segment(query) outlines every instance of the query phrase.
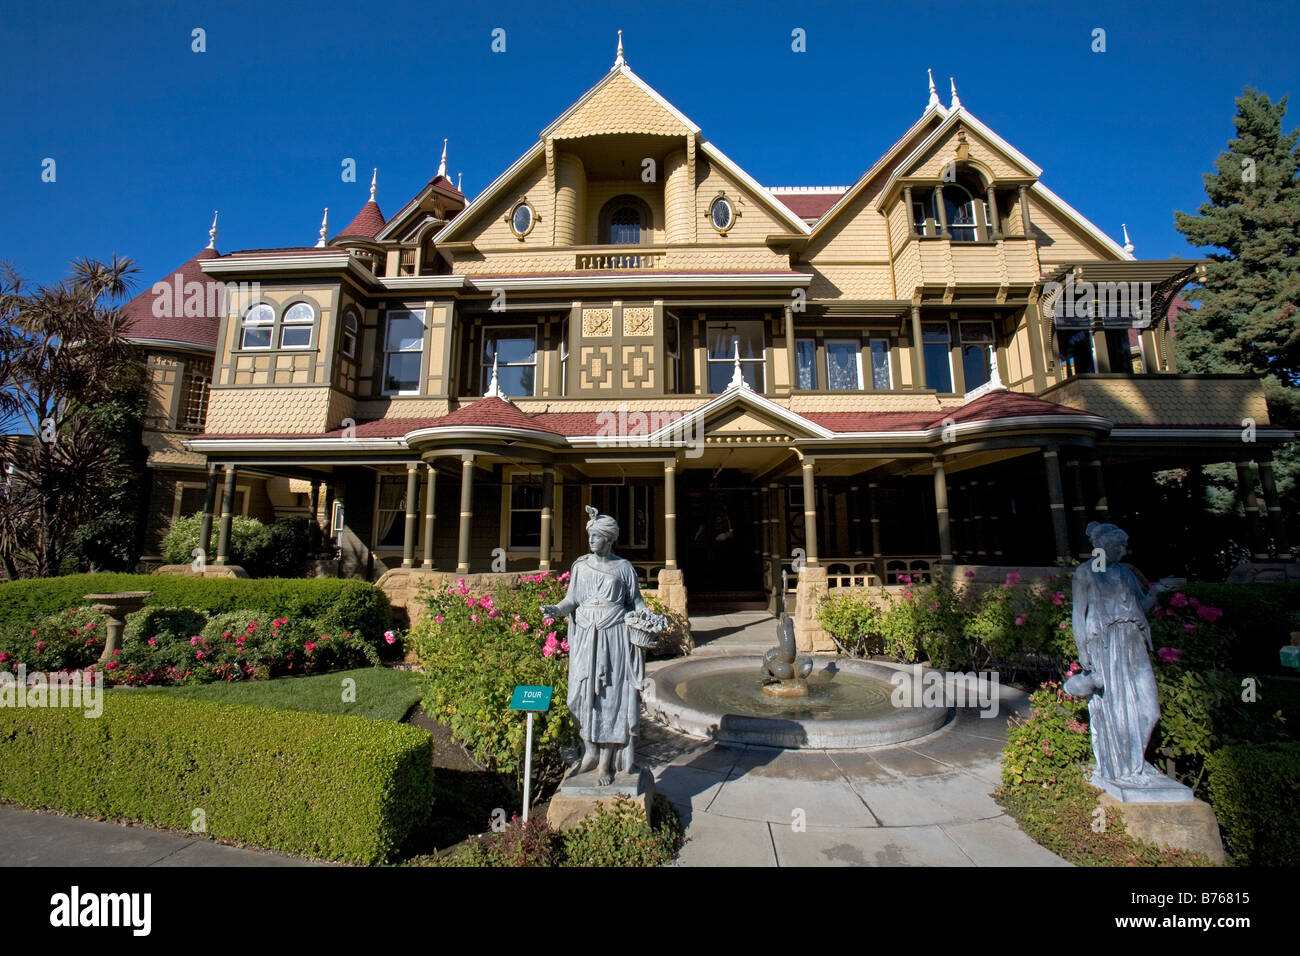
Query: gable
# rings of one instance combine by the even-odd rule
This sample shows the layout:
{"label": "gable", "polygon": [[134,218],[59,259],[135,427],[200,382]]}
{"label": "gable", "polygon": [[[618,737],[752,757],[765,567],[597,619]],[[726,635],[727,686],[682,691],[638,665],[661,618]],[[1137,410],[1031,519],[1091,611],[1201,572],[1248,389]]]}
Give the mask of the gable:
{"label": "gable", "polygon": [[570,139],[589,136],[628,133],[673,136],[684,136],[696,130],[684,117],[650,92],[648,87],[638,82],[621,68],[599,83],[542,134],[543,138]]}
{"label": "gable", "polygon": [[991,174],[995,180],[1017,178],[1036,178],[1037,171],[1015,160],[986,139],[978,130],[959,120],[919,154],[909,158],[907,165],[899,169],[899,175],[940,180],[946,167],[954,161],[963,136],[969,152],[966,162],[978,168],[987,175]]}

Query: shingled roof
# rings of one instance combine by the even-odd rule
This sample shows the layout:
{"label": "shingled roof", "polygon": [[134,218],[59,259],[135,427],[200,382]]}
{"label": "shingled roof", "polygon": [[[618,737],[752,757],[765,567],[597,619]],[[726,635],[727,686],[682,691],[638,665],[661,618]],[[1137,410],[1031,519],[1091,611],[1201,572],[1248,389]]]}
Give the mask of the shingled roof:
{"label": "shingled roof", "polygon": [[[167,293],[155,293],[152,285],[128,302],[124,308],[129,320],[129,339],[175,342],[196,346],[215,351],[219,336],[221,296],[207,294],[209,280],[202,270],[201,263],[206,260],[219,257],[219,252],[207,246],[160,281],[168,287]],[[187,287],[192,283],[199,283],[203,291],[197,298],[187,294]],[[201,314],[186,314],[194,310]]]}
{"label": "shingled roof", "polygon": [[335,236],[333,241],[341,237],[363,237],[369,239],[375,239],[386,223],[382,213],[376,201],[372,198],[366,202],[348,226]]}

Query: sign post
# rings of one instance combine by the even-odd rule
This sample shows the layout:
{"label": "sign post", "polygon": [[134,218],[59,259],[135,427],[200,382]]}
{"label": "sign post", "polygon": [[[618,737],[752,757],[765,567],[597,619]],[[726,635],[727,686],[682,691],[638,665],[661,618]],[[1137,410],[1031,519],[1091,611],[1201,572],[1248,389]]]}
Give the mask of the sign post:
{"label": "sign post", "polygon": [[546,686],[517,685],[513,692],[510,706],[510,710],[522,710],[527,712],[525,771],[523,803],[523,820],[527,823],[531,798],[531,765],[533,720],[534,712],[548,712],[554,688]]}

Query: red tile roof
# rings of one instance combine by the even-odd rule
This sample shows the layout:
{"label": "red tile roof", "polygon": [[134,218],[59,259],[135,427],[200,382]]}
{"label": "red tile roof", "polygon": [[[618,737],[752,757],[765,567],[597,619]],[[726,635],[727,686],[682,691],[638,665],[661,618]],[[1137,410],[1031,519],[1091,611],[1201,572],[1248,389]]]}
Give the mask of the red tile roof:
{"label": "red tile roof", "polygon": [[[124,308],[129,321],[129,338],[180,342],[215,350],[219,334],[223,297],[215,292],[209,294],[211,279],[202,272],[201,261],[219,257],[219,252],[210,248],[206,248],[159,281],[167,286],[168,292],[155,294],[152,286],[129,301]],[[190,283],[199,283],[203,293],[196,298],[189,295],[186,288]],[[200,315],[188,314],[196,305]]]}
{"label": "red tile roof", "polygon": [[773,195],[797,216],[804,219],[820,219],[845,194],[841,191],[784,193],[773,191]]}
{"label": "red tile roof", "polygon": [[375,238],[385,225],[385,219],[376,201],[372,199],[365,203],[351,223],[333,238],[356,236],[371,239]]}

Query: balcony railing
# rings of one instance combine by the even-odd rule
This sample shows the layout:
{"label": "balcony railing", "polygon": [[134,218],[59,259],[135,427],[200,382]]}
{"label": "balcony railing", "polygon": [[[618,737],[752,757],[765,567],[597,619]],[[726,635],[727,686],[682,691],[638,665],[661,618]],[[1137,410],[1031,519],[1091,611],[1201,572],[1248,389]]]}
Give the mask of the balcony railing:
{"label": "balcony railing", "polygon": [[575,266],[576,270],[597,271],[627,271],[650,270],[661,267],[663,259],[663,250],[650,249],[646,250],[597,251],[576,253]]}
{"label": "balcony railing", "polygon": [[[874,588],[882,585],[873,559],[857,557],[851,559],[841,558],[821,559],[819,563],[826,568],[828,588],[844,587]],[[896,586],[902,584],[931,584],[933,567],[939,560],[938,556],[914,556],[886,556],[882,559],[885,575],[884,586]],[[787,574],[787,588],[792,595],[797,588],[798,573],[790,562],[782,564]]]}

